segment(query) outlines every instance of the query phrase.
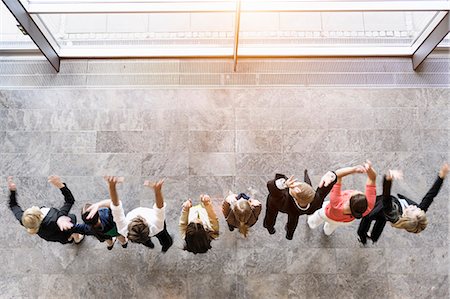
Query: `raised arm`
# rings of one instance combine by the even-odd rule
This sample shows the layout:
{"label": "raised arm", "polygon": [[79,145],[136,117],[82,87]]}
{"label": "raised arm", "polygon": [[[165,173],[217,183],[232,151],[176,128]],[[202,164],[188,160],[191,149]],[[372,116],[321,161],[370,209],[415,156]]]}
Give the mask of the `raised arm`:
{"label": "raised arm", "polygon": [[211,197],[210,199],[209,195],[202,195],[201,197],[201,201],[207,212],[209,220],[210,220],[212,228],[215,234],[217,234],[217,236],[214,237],[216,237],[218,236],[219,230],[219,225],[218,218],[214,210],[213,206],[211,202]]}
{"label": "raised arm", "polygon": [[348,175],[358,173],[365,173],[366,171],[364,167],[365,166],[360,165],[356,165],[358,166],[339,168],[341,169],[336,170],[335,173],[337,177],[337,184],[341,184],[342,180],[342,178]]}
{"label": "raised arm", "polygon": [[375,170],[373,169],[372,164],[371,162],[367,160],[365,164],[364,162],[364,167],[366,171],[365,171],[367,174],[367,180],[366,185],[376,185],[376,177],[377,175]]}
{"label": "raised arm", "polygon": [[124,177],[105,176],[107,177],[104,177],[108,184],[111,201],[111,206],[110,206],[113,217],[113,219],[116,224],[118,232],[122,235],[126,236],[128,232],[128,223],[126,219],[123,207],[118,197],[116,187],[117,183],[120,183],[124,181]]}
{"label": "raised arm", "polygon": [[116,187],[117,184],[123,182],[124,179],[122,177],[106,176],[105,179],[106,180],[108,184],[111,201],[112,205],[117,206],[119,206],[120,202],[117,192]]}
{"label": "raised arm", "polygon": [[179,229],[182,239],[185,239],[185,236],[188,223],[188,219],[189,211],[192,206],[192,201],[193,200],[189,199],[183,203],[182,208],[181,214],[179,222]]}
{"label": "raised arm", "polygon": [[164,179],[162,179],[155,183],[147,180],[144,183],[144,185],[149,187],[153,188],[155,195],[155,203],[157,208],[160,209],[164,207],[164,201],[162,193],[162,186],[164,182]]}
{"label": "raised arm", "polygon": [[384,175],[383,180],[383,195],[382,193],[383,207],[384,213],[387,215],[391,215],[392,213],[393,208],[392,204],[391,193],[392,181],[395,179],[400,179],[404,176],[403,175],[401,171],[394,170],[390,170]]}
{"label": "raised arm", "polygon": [[23,212],[22,208],[18,205],[16,198],[16,185],[13,180],[13,176],[9,176],[7,180],[8,186],[9,192],[10,190],[9,202],[9,206],[15,217],[22,225],[21,219],[22,219]]}
{"label": "raised arm", "polygon": [[48,182],[52,184],[52,185],[60,190],[64,197],[64,203],[60,210],[64,215],[68,215],[69,212],[75,201],[75,200],[71,192],[67,187],[65,183],[62,182],[60,177],[55,175],[52,175],[48,177]]}

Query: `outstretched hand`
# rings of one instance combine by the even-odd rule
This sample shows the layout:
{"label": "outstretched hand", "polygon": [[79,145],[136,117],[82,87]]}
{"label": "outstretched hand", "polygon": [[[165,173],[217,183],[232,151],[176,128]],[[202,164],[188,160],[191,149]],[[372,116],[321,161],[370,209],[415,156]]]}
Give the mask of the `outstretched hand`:
{"label": "outstretched hand", "polygon": [[400,170],[388,170],[388,171],[386,175],[386,179],[389,180],[398,180],[403,179],[403,172]]}
{"label": "outstretched hand", "polygon": [[17,190],[16,185],[13,180],[13,177],[12,176],[8,176],[7,180],[8,188],[11,191],[15,191]]}
{"label": "outstretched hand", "polygon": [[190,198],[184,202],[182,206],[183,210],[188,211],[192,206],[192,201]]}
{"label": "outstretched hand", "polygon": [[146,186],[152,188],[156,191],[161,191],[163,183],[164,183],[165,179],[162,179],[156,182],[153,182],[149,180],[145,180],[144,182],[144,186]]}
{"label": "outstretched hand", "polygon": [[52,175],[48,177],[48,182],[50,183],[57,188],[60,189],[64,187],[64,184],[62,182],[60,177],[56,175]]}
{"label": "outstretched hand", "polygon": [[321,179],[319,184],[319,188],[323,187],[327,187],[330,184],[336,179],[336,175],[332,171],[328,171]]}
{"label": "outstretched hand", "polygon": [[110,185],[116,185],[120,183],[123,183],[124,181],[124,177],[108,176],[104,176],[105,181]]}
{"label": "outstretched hand", "polygon": [[292,176],[288,178],[285,182],[285,185],[289,188],[293,188],[297,187],[301,184],[292,174]]}
{"label": "outstretched hand", "polygon": [[89,219],[92,219],[96,213],[97,213],[100,207],[101,206],[97,203],[95,203],[91,205],[86,209],[86,212],[89,212],[88,216],[85,218]]}
{"label": "outstretched hand", "polygon": [[57,219],[57,224],[60,230],[63,231],[71,229],[73,227],[73,223],[72,223],[70,218],[67,216],[62,216]]}
{"label": "outstretched hand", "polygon": [[211,205],[211,200],[210,196],[205,194],[206,195],[201,195],[201,201],[205,207],[206,206]]}
{"label": "outstretched hand", "polygon": [[443,179],[445,179],[445,178],[447,175],[449,171],[449,167],[448,163],[444,163],[441,167],[440,171],[439,172],[439,177]]}

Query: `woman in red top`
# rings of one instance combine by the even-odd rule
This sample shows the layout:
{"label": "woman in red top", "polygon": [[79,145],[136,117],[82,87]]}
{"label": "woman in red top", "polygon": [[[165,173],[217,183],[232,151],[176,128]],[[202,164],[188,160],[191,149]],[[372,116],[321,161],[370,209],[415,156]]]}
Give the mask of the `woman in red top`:
{"label": "woman in red top", "polygon": [[[308,217],[308,225],[312,230],[325,222],[324,227],[324,234],[331,235],[339,226],[348,225],[356,219],[361,218],[369,213],[373,209],[376,198],[376,173],[372,166],[371,162],[367,161],[364,165],[342,168],[336,171],[337,178],[337,182],[333,187],[330,194],[330,201],[324,202],[323,206],[312,215]],[[353,190],[341,190],[343,177],[354,173],[366,173],[367,175],[365,194],[359,191]]]}

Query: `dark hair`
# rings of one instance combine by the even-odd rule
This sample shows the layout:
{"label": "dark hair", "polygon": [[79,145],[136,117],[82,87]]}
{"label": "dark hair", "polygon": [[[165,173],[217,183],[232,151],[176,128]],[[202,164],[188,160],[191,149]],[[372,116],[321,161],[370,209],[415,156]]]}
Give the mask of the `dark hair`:
{"label": "dark hair", "polygon": [[84,223],[89,225],[94,226],[98,223],[99,215],[98,210],[96,213],[91,219],[87,219],[87,217],[89,214],[90,213],[86,211],[91,205],[92,204],[88,203],[83,206],[81,213],[82,221],[83,219]]}
{"label": "dark hair", "polygon": [[150,232],[149,227],[145,220],[141,217],[139,216],[132,219],[128,226],[128,236],[127,236],[130,241],[136,243],[145,243],[149,238],[149,234]]}
{"label": "dark hair", "polygon": [[212,238],[209,232],[205,230],[202,224],[198,223],[192,223],[192,222],[188,224],[186,231],[185,240],[186,243],[184,249],[195,254],[200,253],[206,253],[211,247],[210,242],[211,244]]}
{"label": "dark hair", "polygon": [[366,195],[359,193],[354,195],[350,198],[350,207],[351,213],[354,217],[358,219],[362,218],[363,214],[367,210],[368,206]]}

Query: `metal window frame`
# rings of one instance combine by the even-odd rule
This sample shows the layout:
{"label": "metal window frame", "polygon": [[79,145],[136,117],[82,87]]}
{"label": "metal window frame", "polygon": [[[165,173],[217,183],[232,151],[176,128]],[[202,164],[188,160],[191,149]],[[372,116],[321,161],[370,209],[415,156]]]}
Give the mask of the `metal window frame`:
{"label": "metal window frame", "polygon": [[[58,48],[58,54],[64,58],[108,58],[139,57],[217,57],[233,58],[235,70],[239,57],[321,57],[408,56],[412,58],[414,69],[419,65],[418,61],[428,55],[440,41],[441,36],[448,26],[442,25],[442,21],[447,17],[450,10],[450,1],[318,1],[303,1],[247,0],[137,0],[125,3],[121,0],[110,0],[106,1],[92,0],[29,0],[25,6],[28,12],[36,22],[39,27],[46,26],[40,17],[41,14],[110,14],[133,13],[187,13],[224,12],[235,13],[235,33],[233,47],[222,47],[176,48],[172,49],[154,47],[150,49],[75,49],[64,49],[55,44],[56,40],[48,38],[53,46]],[[393,12],[396,11],[438,11],[440,15],[430,22],[411,46],[399,47],[392,46],[370,47],[363,46],[353,47],[274,47],[239,47],[240,17],[240,12]],[[44,35],[51,35],[50,31],[44,29]],[[2,0],[9,1],[19,2],[19,0]],[[440,33],[435,37],[437,31]]]}

